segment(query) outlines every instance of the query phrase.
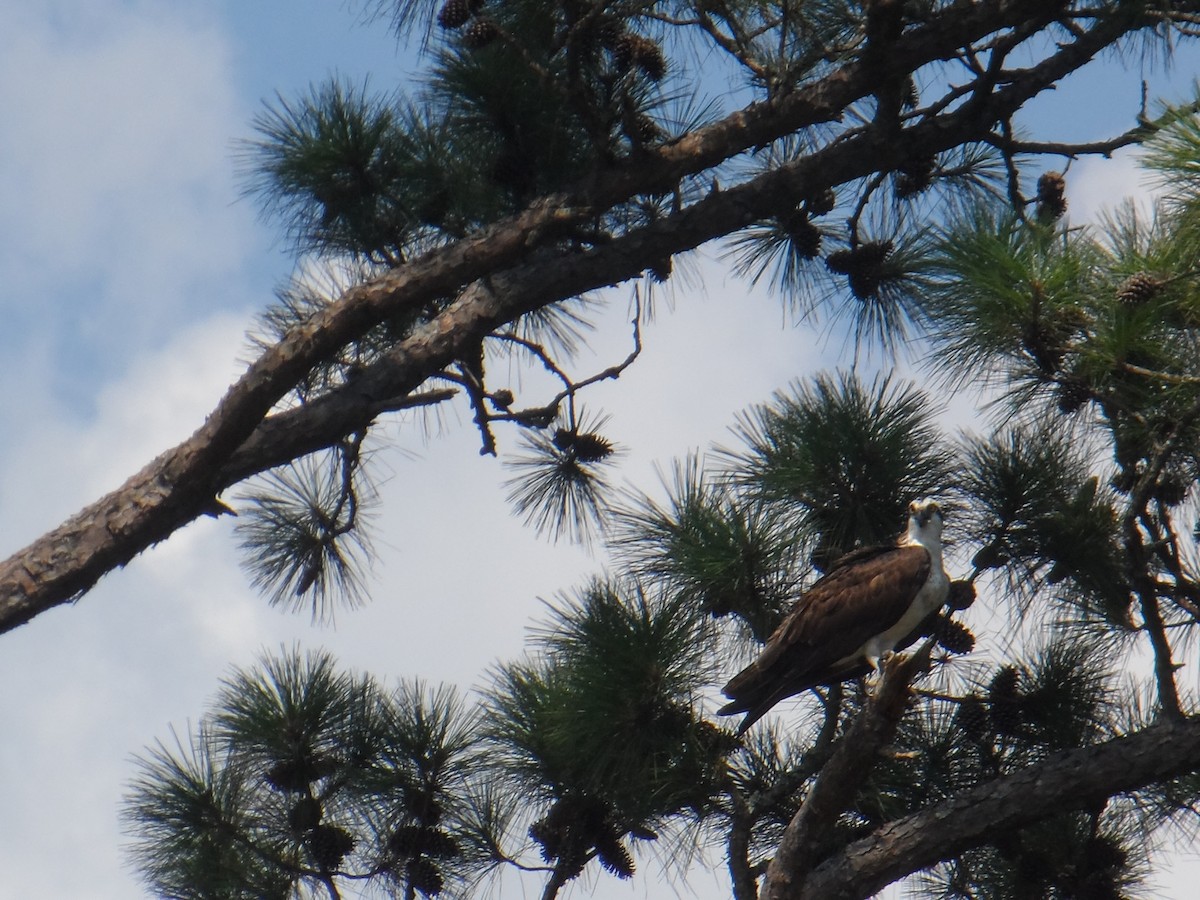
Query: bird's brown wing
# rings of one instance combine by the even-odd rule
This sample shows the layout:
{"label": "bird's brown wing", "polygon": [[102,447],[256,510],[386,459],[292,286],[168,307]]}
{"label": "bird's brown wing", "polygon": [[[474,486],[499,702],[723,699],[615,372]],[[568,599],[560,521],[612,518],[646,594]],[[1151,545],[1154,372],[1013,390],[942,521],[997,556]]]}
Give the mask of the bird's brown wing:
{"label": "bird's brown wing", "polygon": [[765,644],[760,656],[722,689],[731,702],[718,711],[722,714],[748,713],[740,729],[740,733],[780,700],[817,685],[834,683],[852,675],[860,666],[837,665],[871,638],[898,622],[929,575],[931,564],[928,553],[919,546],[893,548],[839,565],[815,583],[802,597]]}

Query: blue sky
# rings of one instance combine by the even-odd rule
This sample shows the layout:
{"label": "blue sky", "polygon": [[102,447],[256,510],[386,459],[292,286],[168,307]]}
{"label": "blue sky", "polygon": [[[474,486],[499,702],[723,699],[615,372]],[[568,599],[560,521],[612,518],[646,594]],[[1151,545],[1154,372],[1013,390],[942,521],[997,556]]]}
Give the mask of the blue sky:
{"label": "blue sky", "polygon": [[[235,161],[237,141],[251,136],[250,120],[276,90],[292,96],[335,71],[387,90],[412,71],[412,61],[382,24],[363,25],[363,5],[303,0],[193,4],[160,0],[0,0],[0,383],[11,387],[0,394],[0,545],[11,552],[118,483],[196,427],[248,357],[243,334],[293,265],[287,246],[241,194]],[[549,545],[515,523],[504,500],[500,466],[480,456],[468,420],[451,417],[443,434],[424,441],[414,428],[387,427],[397,451],[380,455],[381,506],[370,607],[340,616],[335,630],[272,610],[248,588],[227,524],[200,521],[111,576],[74,607],[59,609],[0,639],[0,846],[1,896],[112,900],[143,895],[121,856],[117,809],[134,753],[197,720],[229,665],[248,665],[260,650],[298,642],[328,647],[344,664],[389,679],[419,675],[472,688],[492,661],[517,655],[540,601],[580,582],[598,563],[577,548]],[[630,447],[624,474],[641,487],[653,484],[655,465],[724,437],[736,411],[805,373],[839,364],[840,342],[825,345],[811,329],[788,327],[775,300],[730,280],[710,253],[676,289],[675,311],[647,330],[647,352],[630,374],[593,392],[593,401],[611,411],[613,437]],[[1053,136],[1095,138],[1126,126],[1136,109],[1140,78],[1114,68],[1063,87],[1038,113]],[[1086,162],[1072,168],[1072,211],[1080,216],[1140,185],[1129,162]],[[618,326],[596,339],[601,366],[627,353],[628,330]],[[652,863],[640,885],[605,884],[600,897],[639,896],[655,887]],[[721,897],[726,889],[702,874],[694,885],[700,897]],[[1195,71],[1185,63],[1170,78],[1181,94]],[[1179,881],[1164,885],[1163,897],[1189,897]],[[516,882],[503,895],[522,895]]]}

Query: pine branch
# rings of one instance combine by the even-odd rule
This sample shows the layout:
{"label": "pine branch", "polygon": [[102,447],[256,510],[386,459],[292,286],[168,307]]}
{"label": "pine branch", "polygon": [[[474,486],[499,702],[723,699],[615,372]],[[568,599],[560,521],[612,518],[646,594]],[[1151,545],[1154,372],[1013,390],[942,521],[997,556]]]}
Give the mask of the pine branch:
{"label": "pine branch", "polygon": [[757,880],[750,863],[750,845],[754,819],[750,807],[740,792],[731,788],[729,792],[732,807],[726,840],[726,860],[731,882],[734,900],[757,900]]}
{"label": "pine branch", "polygon": [[[592,176],[572,194],[542,198],[522,212],[352,290],[264,352],[188,440],[160,456],[118,488],[0,565],[0,632],[13,629],[43,611],[81,596],[101,577],[201,514],[232,476],[260,471],[267,459],[286,462],[294,446],[262,444],[262,430],[280,424],[265,417],[311,367],[398,312],[457,294],[462,284],[475,283],[433,321],[397,347],[384,368],[395,388],[386,397],[403,396],[450,363],[465,345],[524,312],[595,287],[635,277],[652,261],[742,228],[777,208],[779,196],[803,197],[817,189],[860,178],[913,152],[932,153],[978,138],[1030,98],[1079,67],[1138,25],[1126,15],[1099,18],[1093,28],[1031,68],[1011,73],[1011,82],[936,119],[925,120],[906,130],[907,141],[888,141],[860,132],[786,166],[701,201],[604,248],[546,260],[534,259],[535,251],[613,205],[638,194],[665,189],[736,154],[801,129],[837,118],[847,106],[873,92],[877,74],[852,61],[802,90],[750,106],[670,144],[647,149],[637,160]],[[1020,24],[1041,4],[1026,0],[995,0],[966,7],[953,4],[898,38],[885,61],[888,71],[907,72],[944,58],[997,29]],[[499,290],[476,283],[487,274]],[[325,447],[354,428],[326,437]]]}
{"label": "pine branch", "polygon": [[1172,650],[1158,602],[1157,586],[1149,567],[1150,551],[1143,540],[1142,523],[1148,516],[1147,509],[1153,490],[1168,462],[1178,448],[1191,425],[1200,419],[1200,397],[1178,415],[1171,430],[1155,449],[1144,471],[1138,476],[1129,497],[1121,525],[1131,584],[1139,600],[1144,626],[1154,654],[1154,669],[1159,699],[1164,715],[1170,719],[1179,720],[1184,716],[1175,679],[1176,664],[1173,659]]}
{"label": "pine branch", "polygon": [[769,866],[762,892],[763,900],[783,900],[803,896],[808,873],[816,862],[815,853],[821,837],[845,810],[882,750],[894,735],[911,697],[909,686],[912,680],[928,663],[934,641],[929,640],[916,652],[907,656],[893,655],[885,661],[880,681],[865,707],[838,743],[810,789],[801,807],[787,827],[776,854]]}
{"label": "pine branch", "polygon": [[884,825],[867,838],[856,841],[820,864],[808,877],[794,881],[791,891],[779,897],[841,900],[869,897],[892,882],[973,848],[980,847],[1019,828],[1071,809],[1089,809],[1107,798],[1194,770],[1200,747],[1200,718],[1193,717],[1178,721],[1164,722],[1095,746],[1056,754],[1046,761],[989,781],[947,800]]}

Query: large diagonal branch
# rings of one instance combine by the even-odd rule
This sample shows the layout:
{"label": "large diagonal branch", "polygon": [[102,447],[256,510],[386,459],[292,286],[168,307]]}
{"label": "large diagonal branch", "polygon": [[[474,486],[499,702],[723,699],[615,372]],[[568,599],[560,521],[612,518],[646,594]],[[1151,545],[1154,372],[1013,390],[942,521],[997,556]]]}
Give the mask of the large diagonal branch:
{"label": "large diagonal branch", "polygon": [[[287,461],[261,438],[329,414],[328,405],[290,419],[268,413],[310,368],[400,310],[458,294],[454,304],[397,348],[389,376],[395,389],[363,397],[352,411],[361,417],[341,434],[360,428],[396,397],[417,386],[452,360],[463,344],[522,313],[599,285],[616,283],[637,274],[663,251],[678,252],[740,228],[769,211],[772,190],[777,197],[844,182],[899,161],[914,145],[923,150],[944,149],[976,138],[1031,97],[1134,26],[1103,19],[1088,33],[1004,89],[910,129],[904,147],[878,140],[868,130],[741,186],[709,197],[669,220],[596,251],[541,258],[561,233],[638,193],[660,190],[750,148],[835,117],[848,105],[869,94],[878,75],[851,62],[805,89],[765,103],[754,104],[674,143],[648,152],[634,164],[596,174],[572,193],[542,199],[524,212],[350,291],[264,352],[218,404],[199,431],[152,462],[121,486],[0,565],[0,632],[10,630],[39,613],[83,594],[105,573],[124,564],[209,508],[214,495],[238,473],[261,470],[263,460]],[[956,49],[995,30],[1020,23],[1038,4],[1030,0],[996,0],[967,7],[954,5],[926,24],[901,36],[888,60],[888,67],[904,72],[953,55]],[[295,427],[277,447],[300,448],[313,434]]]}
{"label": "large diagonal branch", "polygon": [[878,686],[856,718],[835,746],[828,762],[824,765],[796,814],[788,825],[774,857],[769,864],[761,895],[762,900],[788,900],[799,895],[798,891],[812,867],[822,839],[849,806],[884,748],[893,738],[910,699],[909,685],[916,674],[928,664],[931,642],[927,642],[918,652],[905,657],[893,656],[885,663]]}
{"label": "large diagonal branch", "polygon": [[697,248],[772,213],[784,198],[802,198],[902,161],[915,147],[921,152],[938,152],[984,134],[982,129],[1009,115],[1036,93],[1074,69],[1115,37],[1115,33],[1090,34],[1088,43],[1067,48],[1030,73],[1019,73],[1017,83],[995,94],[988,104],[932,119],[905,130],[901,142],[869,131],[774,169],[733,188],[717,192],[668,217],[587,252],[530,261],[470,287],[440,315],[398,345],[354,381],[300,408],[267,418],[222,469],[218,482],[221,489],[270,467],[324,447],[369,424],[387,405],[390,397],[403,396],[485,334],[521,315],[560,300],[636,277],[650,261]]}
{"label": "large diagonal branch", "polygon": [[1098,745],[1060,753],[1042,762],[990,781],[883,826],[823,862],[787,896],[799,900],[849,900],[869,897],[890,883],[1028,825],[1071,810],[1089,808],[1098,801],[1196,770],[1200,756],[1200,717],[1177,721],[1166,721]]}

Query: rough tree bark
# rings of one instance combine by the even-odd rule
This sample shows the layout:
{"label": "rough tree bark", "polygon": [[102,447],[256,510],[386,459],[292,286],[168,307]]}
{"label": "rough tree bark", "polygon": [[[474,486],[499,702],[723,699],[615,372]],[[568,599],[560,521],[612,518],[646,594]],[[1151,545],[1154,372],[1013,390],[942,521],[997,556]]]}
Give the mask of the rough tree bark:
{"label": "rough tree bark", "polygon": [[1070,810],[1086,809],[1102,799],[1195,770],[1200,753],[1200,718],[1192,717],[1181,720],[1167,720],[1102,744],[1057,754],[1044,762],[1001,777],[880,827],[871,835],[849,845],[801,877],[793,877],[791,891],[770,895],[781,900],[847,900],[870,897],[888,884],[1033,822]]}
{"label": "rough tree bark", "polygon": [[786,829],[776,853],[769,865],[761,894],[762,900],[786,900],[803,895],[805,879],[814,862],[814,854],[823,835],[847,807],[877,758],[894,735],[910,699],[909,684],[928,664],[932,641],[927,641],[917,652],[906,656],[891,656],[886,661],[877,687],[860,713],[834,748],[831,758],[822,768],[801,806]]}

